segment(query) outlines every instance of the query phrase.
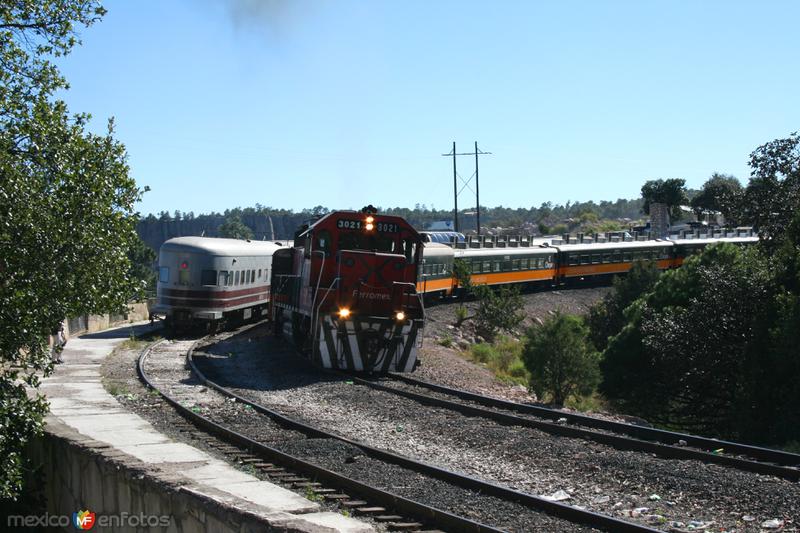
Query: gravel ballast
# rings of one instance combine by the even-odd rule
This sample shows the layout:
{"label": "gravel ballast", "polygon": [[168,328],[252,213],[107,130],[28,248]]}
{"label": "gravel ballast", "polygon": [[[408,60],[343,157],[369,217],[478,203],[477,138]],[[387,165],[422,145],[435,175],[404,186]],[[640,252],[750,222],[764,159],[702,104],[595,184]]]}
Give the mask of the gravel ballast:
{"label": "gravel ballast", "polygon": [[565,503],[668,530],[759,531],[768,520],[782,521],[785,531],[795,530],[800,511],[800,484],[702,462],[659,459],[644,453],[624,451],[582,440],[557,437],[533,429],[503,426],[485,419],[464,416],[446,409],[430,407],[387,393],[373,390],[311,369],[280,341],[267,337],[257,344],[228,341],[208,348],[206,357],[198,353],[195,360],[211,378],[249,398],[281,412],[361,442],[538,495],[565,498]]}
{"label": "gravel ballast", "polygon": [[[529,509],[523,505],[476,493],[389,463],[367,457],[359,448],[335,439],[306,438],[301,432],[284,429],[267,417],[238,402],[234,402],[199,383],[188,371],[180,354],[185,353],[191,343],[184,341],[165,344],[153,351],[148,360],[147,372],[157,386],[194,411],[247,436],[279,450],[305,459],[358,480],[459,515],[509,531],[592,531],[587,528]],[[259,346],[253,342],[254,334],[236,335],[227,340],[219,340],[208,348],[224,353],[226,359],[239,359],[238,348]],[[142,415],[154,416],[163,423],[171,416],[162,410],[147,408]],[[203,359],[199,349],[195,357]]]}

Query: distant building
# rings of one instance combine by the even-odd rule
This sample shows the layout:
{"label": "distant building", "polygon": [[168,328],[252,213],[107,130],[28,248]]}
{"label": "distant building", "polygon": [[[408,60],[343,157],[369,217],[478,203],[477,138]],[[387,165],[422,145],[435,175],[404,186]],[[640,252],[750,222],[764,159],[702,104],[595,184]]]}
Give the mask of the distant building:
{"label": "distant building", "polygon": [[432,242],[445,244],[449,244],[453,242],[465,242],[465,234],[452,231],[422,231],[421,233],[425,242]]}
{"label": "distant building", "polygon": [[670,225],[669,208],[666,204],[660,203],[650,203],[650,224],[653,235],[658,238],[665,238],[669,232]]}
{"label": "distant building", "polygon": [[455,229],[453,221],[436,221],[429,224],[429,226],[425,229],[428,231],[454,231]]}

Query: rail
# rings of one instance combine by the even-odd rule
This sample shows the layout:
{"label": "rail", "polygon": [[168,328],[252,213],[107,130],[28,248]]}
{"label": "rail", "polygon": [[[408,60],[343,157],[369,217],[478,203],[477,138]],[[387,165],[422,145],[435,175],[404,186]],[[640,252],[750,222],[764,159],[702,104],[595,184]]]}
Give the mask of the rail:
{"label": "rail", "polygon": [[[407,514],[427,521],[431,521],[459,531],[482,533],[501,533],[501,530],[420,503],[363,483],[273,448],[225,427],[182,405],[175,399],[155,385],[145,371],[145,363],[153,348],[164,341],[160,341],[144,349],[138,358],[137,365],[138,374],[147,387],[158,392],[163,398],[185,418],[207,433],[215,435],[222,440],[264,456],[274,461],[342,489]],[[285,424],[293,429],[298,429],[310,436],[328,438],[332,436],[324,432],[281,416],[285,419]],[[226,390],[207,380],[195,365],[192,359],[192,353],[199,340],[192,345],[187,354],[188,362],[200,381],[231,397]],[[263,414],[269,414],[243,399],[239,399]]]}
{"label": "rail", "polygon": [[[447,394],[484,405],[566,422],[562,423],[531,419],[403,390],[358,377],[352,377],[353,381],[374,389],[409,398],[424,404],[451,409],[470,416],[481,416],[506,424],[525,426],[562,436],[587,439],[621,449],[653,453],[666,458],[677,459],[693,459],[732,467],[761,474],[778,476],[793,481],[800,481],[800,470],[794,466],[800,465],[800,456],[792,453],[719,440],[598,419],[591,417],[566,413],[560,411],[487,397],[457,389],[453,389],[408,377],[393,372],[390,377],[399,381]],[[627,435],[626,436],[596,431],[568,425],[572,423]],[[738,453],[753,458],[749,459],[716,453],[720,448],[726,453]],[[663,444],[661,440],[667,440],[670,444]]]}
{"label": "rail", "polygon": [[[291,429],[303,432],[312,437],[335,439],[361,449],[367,455],[474,491],[522,504],[532,509],[573,522],[616,532],[647,532],[654,533],[660,530],[571,506],[505,487],[497,484],[444,469],[440,467],[412,459],[370,446],[312,426],[286,416],[241,396],[211,380],[200,371],[193,359],[193,348],[187,355],[189,367],[203,384],[216,390],[226,396],[251,407],[256,411]],[[466,520],[451,514],[389,493],[370,495],[365,493],[365,496],[378,500],[382,498],[395,498],[389,505],[393,505],[402,512],[432,520],[431,515],[419,515],[414,509],[425,509],[424,513],[436,513],[448,520]],[[338,478],[331,478],[331,482],[339,482],[354,492],[376,490],[328,471],[324,471],[322,475],[332,474]],[[448,527],[455,527],[461,531],[497,531],[489,526],[480,526],[488,529],[472,529],[436,520]],[[467,520],[465,524],[470,524],[475,528],[475,523]],[[294,457],[291,461],[300,461]]]}

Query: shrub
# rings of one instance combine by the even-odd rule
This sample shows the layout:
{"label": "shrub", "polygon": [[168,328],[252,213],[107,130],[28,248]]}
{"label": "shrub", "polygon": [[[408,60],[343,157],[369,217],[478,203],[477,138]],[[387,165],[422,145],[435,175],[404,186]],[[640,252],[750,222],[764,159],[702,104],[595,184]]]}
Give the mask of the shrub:
{"label": "shrub", "polygon": [[455,311],[456,323],[456,327],[460,327],[467,318],[468,316],[468,310],[464,305],[460,305],[456,307]]}
{"label": "shrub", "polygon": [[526,334],[527,339],[522,354],[522,358],[530,375],[530,386],[540,398],[548,394],[556,405],[562,405],[570,396],[584,396],[592,393],[600,380],[599,367],[599,356],[588,339],[588,329],[579,316],[556,313],[541,325],[530,328]]}
{"label": "shrub", "polygon": [[492,345],[484,343],[477,344],[470,345],[470,354],[473,360],[481,363],[488,364],[488,362],[494,358],[494,350]]}
{"label": "shrub", "polygon": [[730,438],[739,438],[766,431],[762,424],[777,412],[768,397],[779,388],[784,372],[775,369],[774,352],[770,353],[767,332],[777,323],[773,303],[775,288],[769,277],[769,262],[754,248],[744,250],[725,243],[709,247],[702,254],[689,258],[680,269],[666,273],[649,293],[633,304],[626,314],[628,323],[616,337],[612,338],[604,354],[603,369],[603,391],[631,413],[648,418],[664,426]]}
{"label": "shrub", "polygon": [[660,274],[656,264],[652,262],[636,261],[628,273],[624,276],[614,278],[613,290],[590,308],[587,320],[590,331],[590,338],[594,346],[601,351],[605,349],[608,343],[608,339],[617,335],[627,323],[624,314],[625,309],[636,300],[651,290],[658,279]]}
{"label": "shrub", "polygon": [[522,342],[509,338],[503,338],[494,344],[481,343],[470,346],[470,356],[472,360],[485,364],[500,379],[526,385],[528,381],[528,374],[521,359],[522,349]]}
{"label": "shrub", "polygon": [[454,260],[453,265],[453,275],[459,286],[462,301],[466,298],[467,294],[471,292],[473,287],[471,280],[471,266],[464,260],[459,258]]}
{"label": "shrub", "polygon": [[518,286],[505,286],[497,289],[484,285],[473,287],[473,292],[479,300],[478,309],[475,316],[476,331],[486,339],[492,341],[500,330],[513,331],[524,319],[523,308],[524,304]]}
{"label": "shrub", "polygon": [[510,364],[507,371],[508,375],[516,381],[520,383],[527,384],[529,380],[530,375],[524,363],[521,359],[517,359]]}

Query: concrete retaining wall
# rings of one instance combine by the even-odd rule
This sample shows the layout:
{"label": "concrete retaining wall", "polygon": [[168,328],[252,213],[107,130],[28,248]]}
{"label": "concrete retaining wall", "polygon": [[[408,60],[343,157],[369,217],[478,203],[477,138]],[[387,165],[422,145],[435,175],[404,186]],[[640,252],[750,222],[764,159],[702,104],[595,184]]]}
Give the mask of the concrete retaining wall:
{"label": "concrete retaining wall", "polygon": [[[82,435],[54,418],[49,416],[45,435],[30,445],[30,456],[34,465],[41,468],[40,488],[46,499],[46,512],[51,517],[68,517],[70,525],[58,529],[71,532],[76,530],[72,522],[74,513],[80,510],[88,510],[96,514],[97,526],[103,526],[100,520],[117,521],[115,526],[95,528],[104,531],[158,531],[182,533],[243,533],[259,531],[310,532],[331,532],[332,528],[315,526],[286,513],[267,513],[240,505],[234,506],[212,494],[205,494],[165,472],[153,472],[152,467],[106,445]],[[66,518],[50,519],[64,522]]]}
{"label": "concrete retaining wall", "polygon": [[149,319],[148,304],[145,302],[134,303],[128,304],[128,309],[124,315],[111,315],[107,314],[101,315],[89,315],[82,321],[86,326],[74,331],[70,331],[69,320],[64,321],[66,338],[84,333],[91,333],[107,329],[114,326],[128,322],[137,322]]}

